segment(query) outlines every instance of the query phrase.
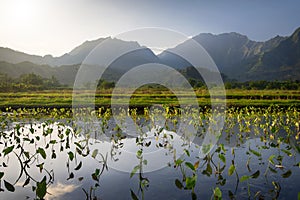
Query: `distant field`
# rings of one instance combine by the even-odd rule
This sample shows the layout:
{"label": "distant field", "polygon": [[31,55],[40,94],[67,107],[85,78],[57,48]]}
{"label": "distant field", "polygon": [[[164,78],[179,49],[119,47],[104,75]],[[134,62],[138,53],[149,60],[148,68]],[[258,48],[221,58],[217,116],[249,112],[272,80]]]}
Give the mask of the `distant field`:
{"label": "distant field", "polygon": [[[268,106],[274,104],[281,106],[300,106],[300,91],[294,90],[237,90],[226,90],[226,101],[228,106]],[[49,90],[47,91],[21,92],[17,93],[0,93],[0,108],[11,107],[72,107],[72,90]],[[145,106],[155,104],[179,105],[175,95],[168,91],[146,90],[140,90],[135,92],[130,101],[130,104],[134,106]],[[111,91],[107,90],[105,91],[97,91],[96,96],[96,106],[106,106],[110,105]],[[210,97],[207,90],[197,90],[196,93],[199,105],[203,106],[206,105],[210,105]],[[118,95],[118,104],[122,104],[131,96],[125,93]],[[179,95],[184,99],[185,104],[189,104],[192,95],[183,92]],[[91,91],[80,91],[80,99],[84,102],[86,97],[90,96]]]}

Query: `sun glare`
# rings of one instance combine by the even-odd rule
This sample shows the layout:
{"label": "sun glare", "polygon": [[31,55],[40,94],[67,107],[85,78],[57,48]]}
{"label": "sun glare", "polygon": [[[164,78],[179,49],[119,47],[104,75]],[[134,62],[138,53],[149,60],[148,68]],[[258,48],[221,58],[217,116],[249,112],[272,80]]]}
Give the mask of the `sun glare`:
{"label": "sun glare", "polygon": [[36,4],[31,0],[10,0],[12,1],[8,1],[5,7],[6,17],[7,15],[7,20],[11,23],[17,24],[20,25],[25,25],[26,23],[30,23],[36,17],[36,13],[37,9],[36,8]]}

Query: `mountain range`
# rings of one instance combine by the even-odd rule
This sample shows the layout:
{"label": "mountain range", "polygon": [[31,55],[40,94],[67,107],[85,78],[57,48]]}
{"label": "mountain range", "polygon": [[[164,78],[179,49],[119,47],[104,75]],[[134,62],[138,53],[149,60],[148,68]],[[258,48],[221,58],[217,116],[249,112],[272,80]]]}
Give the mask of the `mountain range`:
{"label": "mountain range", "polygon": [[[188,41],[183,42],[172,49],[168,49],[157,55],[156,55],[148,48],[142,46],[136,42],[132,41],[125,41],[109,37],[91,41],[87,41],[75,48],[71,51],[59,57],[54,57],[50,55],[42,56],[31,55],[7,48],[0,47],[0,73],[6,74],[12,77],[17,77],[22,74],[33,73],[49,78],[53,75],[63,84],[72,85],[80,65],[83,61],[97,45],[105,41],[103,47],[105,50],[102,60],[90,58],[89,63],[91,70],[97,65],[104,65],[109,61],[104,59],[112,54],[132,49],[137,49],[121,56],[113,62],[105,73],[105,78],[115,81],[125,72],[136,66],[147,63],[158,63],[165,64],[182,72],[193,66],[188,61],[175,54],[171,53],[171,50],[180,51]],[[300,80],[300,27],[293,34],[287,37],[277,36],[265,42],[259,42],[250,40],[247,36],[232,32],[215,35],[208,33],[202,33],[193,37],[192,39],[202,45],[215,62],[219,70],[227,79],[240,81],[259,80],[266,80],[270,81],[279,80]],[[200,77],[199,75],[191,75],[191,78]]]}

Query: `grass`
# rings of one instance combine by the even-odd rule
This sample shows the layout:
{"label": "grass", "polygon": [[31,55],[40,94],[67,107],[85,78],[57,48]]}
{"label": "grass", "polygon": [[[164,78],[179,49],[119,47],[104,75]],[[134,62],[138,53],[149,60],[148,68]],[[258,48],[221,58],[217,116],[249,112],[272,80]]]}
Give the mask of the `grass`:
{"label": "grass", "polygon": [[[286,91],[282,90],[234,90],[226,90],[226,102],[228,106],[267,106],[276,104],[282,106],[300,106],[300,91],[294,90],[290,90]],[[47,91],[22,92],[16,93],[0,93],[0,108],[11,107],[72,107],[72,98],[73,90],[49,90]],[[146,106],[155,104],[178,105],[178,101],[176,96],[168,90],[137,90],[132,96],[124,92],[116,96],[118,99],[116,104],[124,104],[130,97],[130,104],[134,106]],[[111,102],[110,99],[112,95],[110,90],[106,90],[104,91],[97,91],[95,105],[98,106],[109,106]],[[211,105],[210,96],[207,90],[196,90],[195,92],[200,106]],[[85,102],[92,93],[93,92],[87,90],[85,91],[81,91],[78,96],[80,101]],[[181,92],[178,96],[182,97],[184,104],[191,104],[191,95],[187,93]]]}

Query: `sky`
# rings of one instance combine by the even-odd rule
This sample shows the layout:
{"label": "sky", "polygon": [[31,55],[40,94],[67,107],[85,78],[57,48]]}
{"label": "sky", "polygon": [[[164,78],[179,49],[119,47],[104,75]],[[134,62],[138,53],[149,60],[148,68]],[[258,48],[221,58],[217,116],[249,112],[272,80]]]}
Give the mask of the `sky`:
{"label": "sky", "polygon": [[208,33],[218,34],[226,32],[237,32],[246,35],[252,40],[261,41],[267,40],[278,35],[286,36],[292,34],[294,30],[300,26],[300,1],[294,0],[201,0],[0,0],[0,46],[10,48],[32,54],[44,56],[48,54],[59,56],[70,51],[75,47],[87,40],[91,40],[103,37],[114,36],[124,32],[139,28],[148,27],[157,27],[171,29],[182,33],[188,36],[192,36],[202,33]]}

